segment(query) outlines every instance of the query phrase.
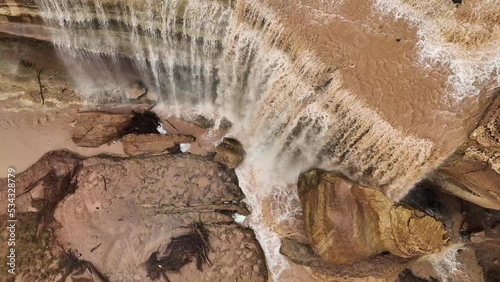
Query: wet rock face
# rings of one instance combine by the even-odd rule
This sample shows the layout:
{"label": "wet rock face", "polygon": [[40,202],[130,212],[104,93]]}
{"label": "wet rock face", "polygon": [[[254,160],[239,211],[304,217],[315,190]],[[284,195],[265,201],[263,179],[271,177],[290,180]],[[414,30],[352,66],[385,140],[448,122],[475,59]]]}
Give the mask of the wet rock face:
{"label": "wet rock face", "polygon": [[312,247],[319,256],[325,261],[332,264],[343,264],[352,263],[386,251],[404,258],[409,258],[438,252],[445,243],[444,237],[445,230],[441,222],[437,221],[431,217],[419,214],[415,211],[401,206],[397,206],[378,190],[360,186],[334,173],[318,170],[311,170],[300,175],[298,186],[300,199],[303,207],[305,227]]}
{"label": "wet rock face", "polygon": [[196,141],[195,137],[190,135],[172,134],[165,135],[157,134],[128,134],[122,138],[124,148],[124,152],[129,155],[134,156],[144,154],[158,154],[163,152],[174,147],[179,144],[186,143],[192,143]]}
{"label": "wet rock face", "polygon": [[[144,263],[156,252],[161,252],[177,238],[189,233],[193,225],[202,226],[206,229],[208,249],[207,260],[200,269],[194,259],[177,272],[166,273],[170,281],[267,281],[267,273],[265,261],[262,251],[251,230],[245,229],[234,223],[230,215],[235,212],[249,214],[244,205],[240,203],[244,196],[238,186],[236,175],[219,164],[198,156],[188,155],[167,155],[127,158],[102,156],[85,159],[68,152],[52,152],[43,157],[40,161],[19,175],[20,180],[19,191],[23,192],[43,173],[54,171],[54,178],[68,177],[73,186],[72,193],[59,202],[53,214],[55,222],[40,224],[36,230],[50,230],[51,240],[50,248],[45,249],[46,255],[62,263],[61,268],[37,269],[38,264],[28,273],[19,273],[27,281],[35,281],[40,273],[44,273],[43,281],[70,280],[84,276],[99,282],[98,277],[89,274],[89,268],[94,267],[110,281],[151,281]],[[91,263],[92,267],[84,263],[83,273],[70,267],[64,257],[70,250],[77,254],[80,261]],[[29,192],[35,194],[45,195],[55,187],[41,183]],[[19,202],[21,211],[35,211],[36,201]],[[20,244],[29,251],[33,246],[21,239]],[[51,214],[39,214],[46,218],[52,218]]]}
{"label": "wet rock face", "polygon": [[230,138],[224,138],[222,143],[216,147],[216,152],[215,161],[219,162],[227,166],[228,168],[233,169],[239,166],[243,161],[245,156],[245,152],[242,145],[238,140]]}
{"label": "wet rock face", "polygon": [[98,147],[120,137],[120,133],[130,122],[132,118],[132,114],[118,114],[102,112],[79,112],[75,123],[71,130],[71,137],[76,144],[81,147]]}

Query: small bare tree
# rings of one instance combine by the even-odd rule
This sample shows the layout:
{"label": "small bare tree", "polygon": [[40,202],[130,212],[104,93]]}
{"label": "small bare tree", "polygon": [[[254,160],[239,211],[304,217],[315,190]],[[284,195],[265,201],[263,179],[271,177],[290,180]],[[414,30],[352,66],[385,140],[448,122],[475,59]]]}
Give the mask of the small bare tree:
{"label": "small bare tree", "polygon": [[43,66],[41,69],[37,71],[37,78],[39,86],[39,92],[41,97],[42,105],[44,105],[44,99],[43,90],[43,86],[41,82],[41,74],[44,69]]}

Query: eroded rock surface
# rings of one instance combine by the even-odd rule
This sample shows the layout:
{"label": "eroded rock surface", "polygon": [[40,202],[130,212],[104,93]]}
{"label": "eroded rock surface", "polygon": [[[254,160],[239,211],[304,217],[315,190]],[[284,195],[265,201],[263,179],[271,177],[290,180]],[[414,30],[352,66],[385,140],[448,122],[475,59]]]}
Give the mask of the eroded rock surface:
{"label": "eroded rock surface", "polygon": [[445,230],[442,223],[429,216],[419,214],[415,211],[404,207],[396,205],[378,190],[360,186],[334,173],[315,169],[301,174],[298,185],[299,192],[304,214],[304,222],[312,248],[325,261],[332,264],[343,264],[356,262],[386,251],[404,258],[409,258],[439,252],[445,243]]}
{"label": "eroded rock surface", "polygon": [[225,165],[229,168],[233,169],[239,166],[243,161],[245,156],[245,152],[242,145],[238,140],[231,138],[224,138],[222,143],[216,147],[216,152],[215,161],[219,162]]}
{"label": "eroded rock surface", "polygon": [[[80,255],[79,259],[89,262],[111,281],[150,281],[143,264],[152,253],[169,244],[171,239],[187,232],[192,223],[201,223],[208,229],[210,249],[208,256],[210,263],[203,265],[203,271],[199,271],[194,263],[184,266],[179,273],[168,273],[169,281],[267,281],[266,261],[252,231],[240,227],[234,223],[230,215],[235,212],[249,214],[244,205],[240,203],[243,196],[234,173],[219,164],[198,156],[188,155],[165,155],[146,157],[124,158],[104,155],[85,159],[66,151],[57,151],[46,154],[41,160],[19,175],[19,192],[25,194],[19,197],[19,218],[29,223],[30,237],[24,237],[26,230],[19,230],[18,254],[26,259],[18,264],[19,275],[25,281],[55,281],[77,279],[70,274],[75,271],[69,266],[64,254],[71,250]],[[58,197],[59,203],[52,214],[46,207],[56,207],[55,202],[45,199],[53,191],[61,191],[65,198]],[[47,263],[32,263],[30,255]],[[81,277],[91,277],[88,266]],[[52,178],[59,181],[59,186],[47,181]],[[3,201],[1,218],[6,216]],[[24,217],[35,218],[28,222]],[[63,190],[64,186],[72,189]]]}
{"label": "eroded rock surface", "polygon": [[73,140],[78,146],[85,147],[98,147],[120,137],[120,131],[124,129],[129,123],[132,118],[133,114],[123,114],[93,111],[91,112],[82,112],[78,113],[76,121],[71,131],[71,136]]}
{"label": "eroded rock surface", "polygon": [[434,180],[447,192],[486,208],[500,210],[500,98],[497,98],[477,128],[471,135],[469,141],[453,155],[449,159],[433,176]]}
{"label": "eroded rock surface", "polygon": [[124,148],[124,152],[129,155],[134,156],[144,154],[158,154],[172,148],[178,144],[187,143],[192,143],[196,141],[195,137],[190,135],[174,134],[169,134],[165,135],[159,134],[128,134],[122,138]]}
{"label": "eroded rock surface", "polygon": [[500,267],[498,259],[500,255],[500,223],[500,211],[486,209],[477,205],[446,193],[432,182],[425,181],[418,184],[403,201],[408,205],[440,220],[445,224],[449,241],[448,246],[438,253],[422,257],[408,266],[414,275],[422,279],[433,281],[494,281],[491,276],[500,277],[495,273],[500,273]]}

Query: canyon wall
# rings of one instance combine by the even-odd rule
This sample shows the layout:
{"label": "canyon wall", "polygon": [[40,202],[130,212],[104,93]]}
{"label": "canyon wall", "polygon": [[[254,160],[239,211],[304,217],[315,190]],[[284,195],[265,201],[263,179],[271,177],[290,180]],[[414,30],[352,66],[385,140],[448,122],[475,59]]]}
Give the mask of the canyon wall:
{"label": "canyon wall", "polygon": [[[433,172],[465,142],[498,92],[498,9],[488,1],[470,1],[458,6],[449,1],[432,1],[428,2],[385,0],[359,1],[283,0],[75,0],[0,0],[0,98],[14,106],[8,111],[17,111],[25,105],[42,111],[39,90],[44,93],[48,106],[63,107],[71,103],[94,104],[129,102],[131,89],[137,86],[158,102],[165,116],[180,116],[189,113],[202,114],[214,119],[216,128],[224,118],[234,123],[229,135],[242,141],[247,157],[236,171],[247,202],[252,209],[249,221],[266,255],[269,270],[276,280],[288,264],[279,253],[281,235],[300,233],[302,212],[295,185],[300,173],[314,167],[341,172],[356,183],[379,189],[394,202],[403,198],[418,181]],[[472,199],[450,186],[449,174],[433,176],[453,193]],[[475,203],[495,206],[500,200],[489,196],[486,202],[479,199]],[[43,67],[42,82],[36,77]]]}
{"label": "canyon wall", "polygon": [[[312,166],[341,170],[352,179],[380,188],[393,200],[400,200],[413,184],[434,168],[464,142],[490,100],[495,78],[486,76],[468,85],[479,90],[462,93],[450,77],[458,74],[444,62],[434,62],[431,67],[424,67],[420,60],[422,30],[377,9],[382,3],[355,3],[311,1],[166,1],[66,1],[44,0],[30,1],[8,0],[1,3],[1,32],[54,42],[78,90],[89,100],[96,101],[106,96],[125,97],[126,88],[135,81],[145,82],[177,114],[184,107],[196,107],[228,117],[240,125],[234,135],[246,137],[246,147],[252,147],[261,154],[265,151],[276,169],[282,170],[290,182],[300,171]],[[484,40],[486,46],[497,39],[496,25],[492,35]],[[450,44],[460,49],[463,37],[450,39]],[[441,8],[451,13],[455,8],[451,3]],[[468,7],[458,7],[456,13],[466,13]],[[470,54],[480,53],[469,48]]]}

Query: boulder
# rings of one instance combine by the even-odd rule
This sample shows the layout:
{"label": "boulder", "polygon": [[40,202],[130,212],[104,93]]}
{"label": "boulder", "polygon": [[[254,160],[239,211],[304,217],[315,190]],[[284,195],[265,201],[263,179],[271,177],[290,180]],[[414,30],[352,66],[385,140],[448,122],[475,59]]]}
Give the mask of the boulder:
{"label": "boulder", "polygon": [[332,264],[347,264],[356,262],[386,251],[403,258],[410,258],[439,252],[446,242],[444,236],[446,232],[442,223],[429,216],[422,215],[416,211],[402,206],[397,205],[390,200],[379,190],[361,186],[335,173],[314,169],[300,175],[298,184],[299,194],[304,214],[304,221],[309,240],[313,249],[326,262]]}
{"label": "boulder", "polygon": [[130,122],[133,116],[132,114],[123,114],[103,112],[92,111],[90,112],[78,112],[76,120],[71,129],[71,136],[76,145],[80,147],[90,147],[95,148],[100,146],[120,137],[120,131],[124,129]]}
{"label": "boulder", "polygon": [[216,147],[216,152],[215,161],[216,161],[225,165],[229,168],[233,169],[239,166],[243,161],[246,154],[241,143],[237,140],[232,138],[224,138],[222,143]]}
{"label": "boulder", "polygon": [[233,124],[230,120],[225,117],[220,121],[219,128],[221,130],[227,130],[232,128]]}
{"label": "boulder", "polygon": [[142,82],[140,81],[136,81],[138,82],[133,83],[130,88],[129,88],[127,93],[127,97],[132,100],[138,100],[143,101],[147,100],[151,101],[155,101],[157,100],[157,96],[154,92],[149,90],[147,86]]}
{"label": "boulder", "polygon": [[[20,179],[18,189],[19,193],[40,195],[34,201],[28,194],[18,195],[17,219],[25,224],[17,229],[17,277],[23,281],[162,281],[151,276],[146,262],[173,246],[186,252],[173,254],[175,259],[192,254],[191,244],[194,230],[204,230],[204,244],[209,244],[202,255],[208,259],[198,264],[198,257],[164,262],[165,269],[179,269],[179,271],[164,271],[164,275],[171,281],[267,281],[267,270],[264,255],[252,230],[240,227],[230,215],[235,213],[248,215],[248,211],[241,201],[244,197],[239,187],[235,173],[204,157],[189,154],[124,157],[101,155],[96,157],[84,158],[66,151],[56,151],[47,154],[34,165],[16,176]],[[2,230],[7,230],[6,207],[0,213]],[[0,281],[7,281],[10,275],[6,272],[0,274]],[[42,209],[36,208],[43,201],[51,204]],[[52,191],[58,191],[57,203],[53,201]],[[44,179],[43,174],[53,171],[49,179]],[[0,196],[5,196],[6,189],[0,189]],[[0,178],[0,188],[4,188],[1,183],[7,183]]]}
{"label": "boulder", "polygon": [[162,135],[164,134],[127,134],[122,139],[125,153],[132,156],[144,154],[157,154],[165,152],[165,151],[174,147],[178,144],[191,143],[196,141],[195,137],[190,135],[172,134]]}
{"label": "boulder", "polygon": [[129,99],[137,99],[141,98],[146,95],[147,95],[148,91],[148,88],[142,82],[138,81],[138,82],[132,84],[127,94]]}

